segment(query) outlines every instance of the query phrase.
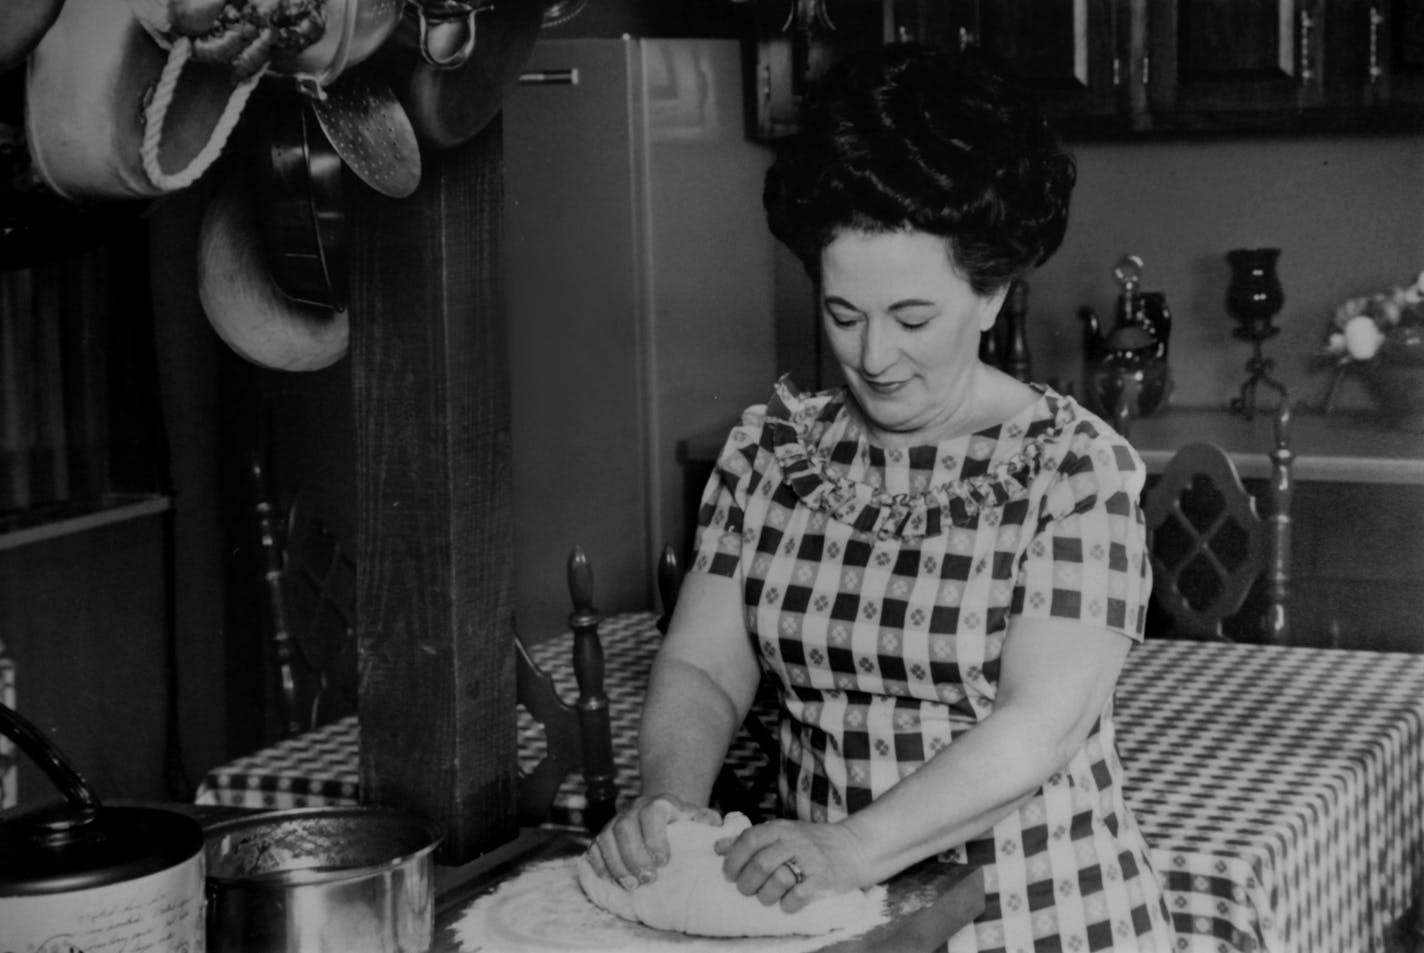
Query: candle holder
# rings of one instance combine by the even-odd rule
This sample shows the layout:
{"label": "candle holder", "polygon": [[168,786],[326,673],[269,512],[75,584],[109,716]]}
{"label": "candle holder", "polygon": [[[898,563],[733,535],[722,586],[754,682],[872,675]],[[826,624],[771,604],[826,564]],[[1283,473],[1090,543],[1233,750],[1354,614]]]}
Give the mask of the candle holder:
{"label": "candle holder", "polygon": [[1287,388],[1272,377],[1274,361],[1263,355],[1262,344],[1281,330],[1271,322],[1284,304],[1284,294],[1276,272],[1276,263],[1280,253],[1279,248],[1233,249],[1226,256],[1231,267],[1231,278],[1226,297],[1227,309],[1239,325],[1233,332],[1234,337],[1252,342],[1253,353],[1246,365],[1248,376],[1241,388],[1239,396],[1231,400],[1229,407],[1249,420],[1255,415],[1257,388],[1263,385],[1276,391],[1284,400],[1288,395]]}

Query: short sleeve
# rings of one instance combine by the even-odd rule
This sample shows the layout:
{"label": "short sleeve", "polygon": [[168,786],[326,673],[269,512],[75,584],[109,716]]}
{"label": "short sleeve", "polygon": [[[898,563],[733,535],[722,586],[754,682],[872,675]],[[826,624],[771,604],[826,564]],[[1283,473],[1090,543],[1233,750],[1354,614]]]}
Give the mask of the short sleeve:
{"label": "short sleeve", "polygon": [[1027,618],[1060,619],[1116,630],[1137,642],[1143,639],[1152,579],[1145,524],[1140,501],[1146,470],[1134,449],[1114,433],[1103,433],[1107,425],[1085,420],[1079,422],[1040,509],[1036,530],[1023,555],[1014,589],[1011,615]]}
{"label": "short sleeve", "polygon": [[741,423],[732,428],[719,455],[713,472],[703,492],[699,508],[691,571],[740,578],[743,541],[746,528],[746,508],[750,494],[759,478],[756,466],[765,416],[765,405],[756,405],[744,412]]}

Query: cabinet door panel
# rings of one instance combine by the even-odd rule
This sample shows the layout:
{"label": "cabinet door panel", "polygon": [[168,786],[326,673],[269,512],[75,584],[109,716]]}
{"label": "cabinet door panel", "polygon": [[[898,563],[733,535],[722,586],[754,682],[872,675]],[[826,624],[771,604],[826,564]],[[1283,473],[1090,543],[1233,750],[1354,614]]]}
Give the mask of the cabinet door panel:
{"label": "cabinet door panel", "polygon": [[1397,105],[1424,106],[1424,0],[1378,0],[1370,5],[1380,32],[1377,42],[1383,53],[1378,64],[1379,79],[1385,86],[1384,98],[1390,103]]}
{"label": "cabinet door panel", "polygon": [[1037,89],[1046,108],[1058,115],[1068,117],[1111,116],[1119,110],[1114,65],[1116,47],[1114,5],[1108,0],[996,0],[981,5],[980,42],[1010,63]]}
{"label": "cabinet door panel", "polygon": [[1268,110],[1291,110],[1318,105],[1322,97],[1320,64],[1323,24],[1320,0],[1166,0],[1148,4],[1149,28],[1147,59],[1138,65],[1139,76],[1149,89],[1149,100],[1154,116],[1171,120],[1189,117],[1191,113],[1224,114]]}
{"label": "cabinet door panel", "polygon": [[1036,89],[1046,109],[1059,118],[1107,118],[1119,111],[1115,77],[1116,27],[1115,0],[900,0],[895,5],[895,36],[957,48],[976,42],[1001,57]]}

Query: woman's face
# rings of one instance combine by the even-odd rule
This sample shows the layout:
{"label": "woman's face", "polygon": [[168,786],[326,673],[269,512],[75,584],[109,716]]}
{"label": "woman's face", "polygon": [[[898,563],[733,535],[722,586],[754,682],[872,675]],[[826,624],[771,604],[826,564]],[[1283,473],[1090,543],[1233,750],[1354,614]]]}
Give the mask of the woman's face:
{"label": "woman's face", "polygon": [[869,233],[843,230],[823,251],[821,261],[821,316],[832,349],[854,396],[872,428],[893,443],[936,440],[956,432],[956,424],[973,418],[975,387],[983,366],[977,357],[981,332],[992,326],[1006,291],[980,296],[954,268],[946,240],[924,232]]}

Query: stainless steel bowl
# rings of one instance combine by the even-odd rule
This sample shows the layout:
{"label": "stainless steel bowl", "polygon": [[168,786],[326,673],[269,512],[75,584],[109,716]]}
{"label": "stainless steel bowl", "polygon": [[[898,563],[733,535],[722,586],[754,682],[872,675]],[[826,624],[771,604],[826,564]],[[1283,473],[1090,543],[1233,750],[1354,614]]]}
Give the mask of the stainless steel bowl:
{"label": "stainless steel bowl", "polygon": [[442,836],[436,824],[409,812],[381,808],[351,807],[275,811],[225,821],[208,828],[205,843],[208,953],[277,953],[332,950],[347,953],[425,953],[432,944],[434,911],[433,853]]}

